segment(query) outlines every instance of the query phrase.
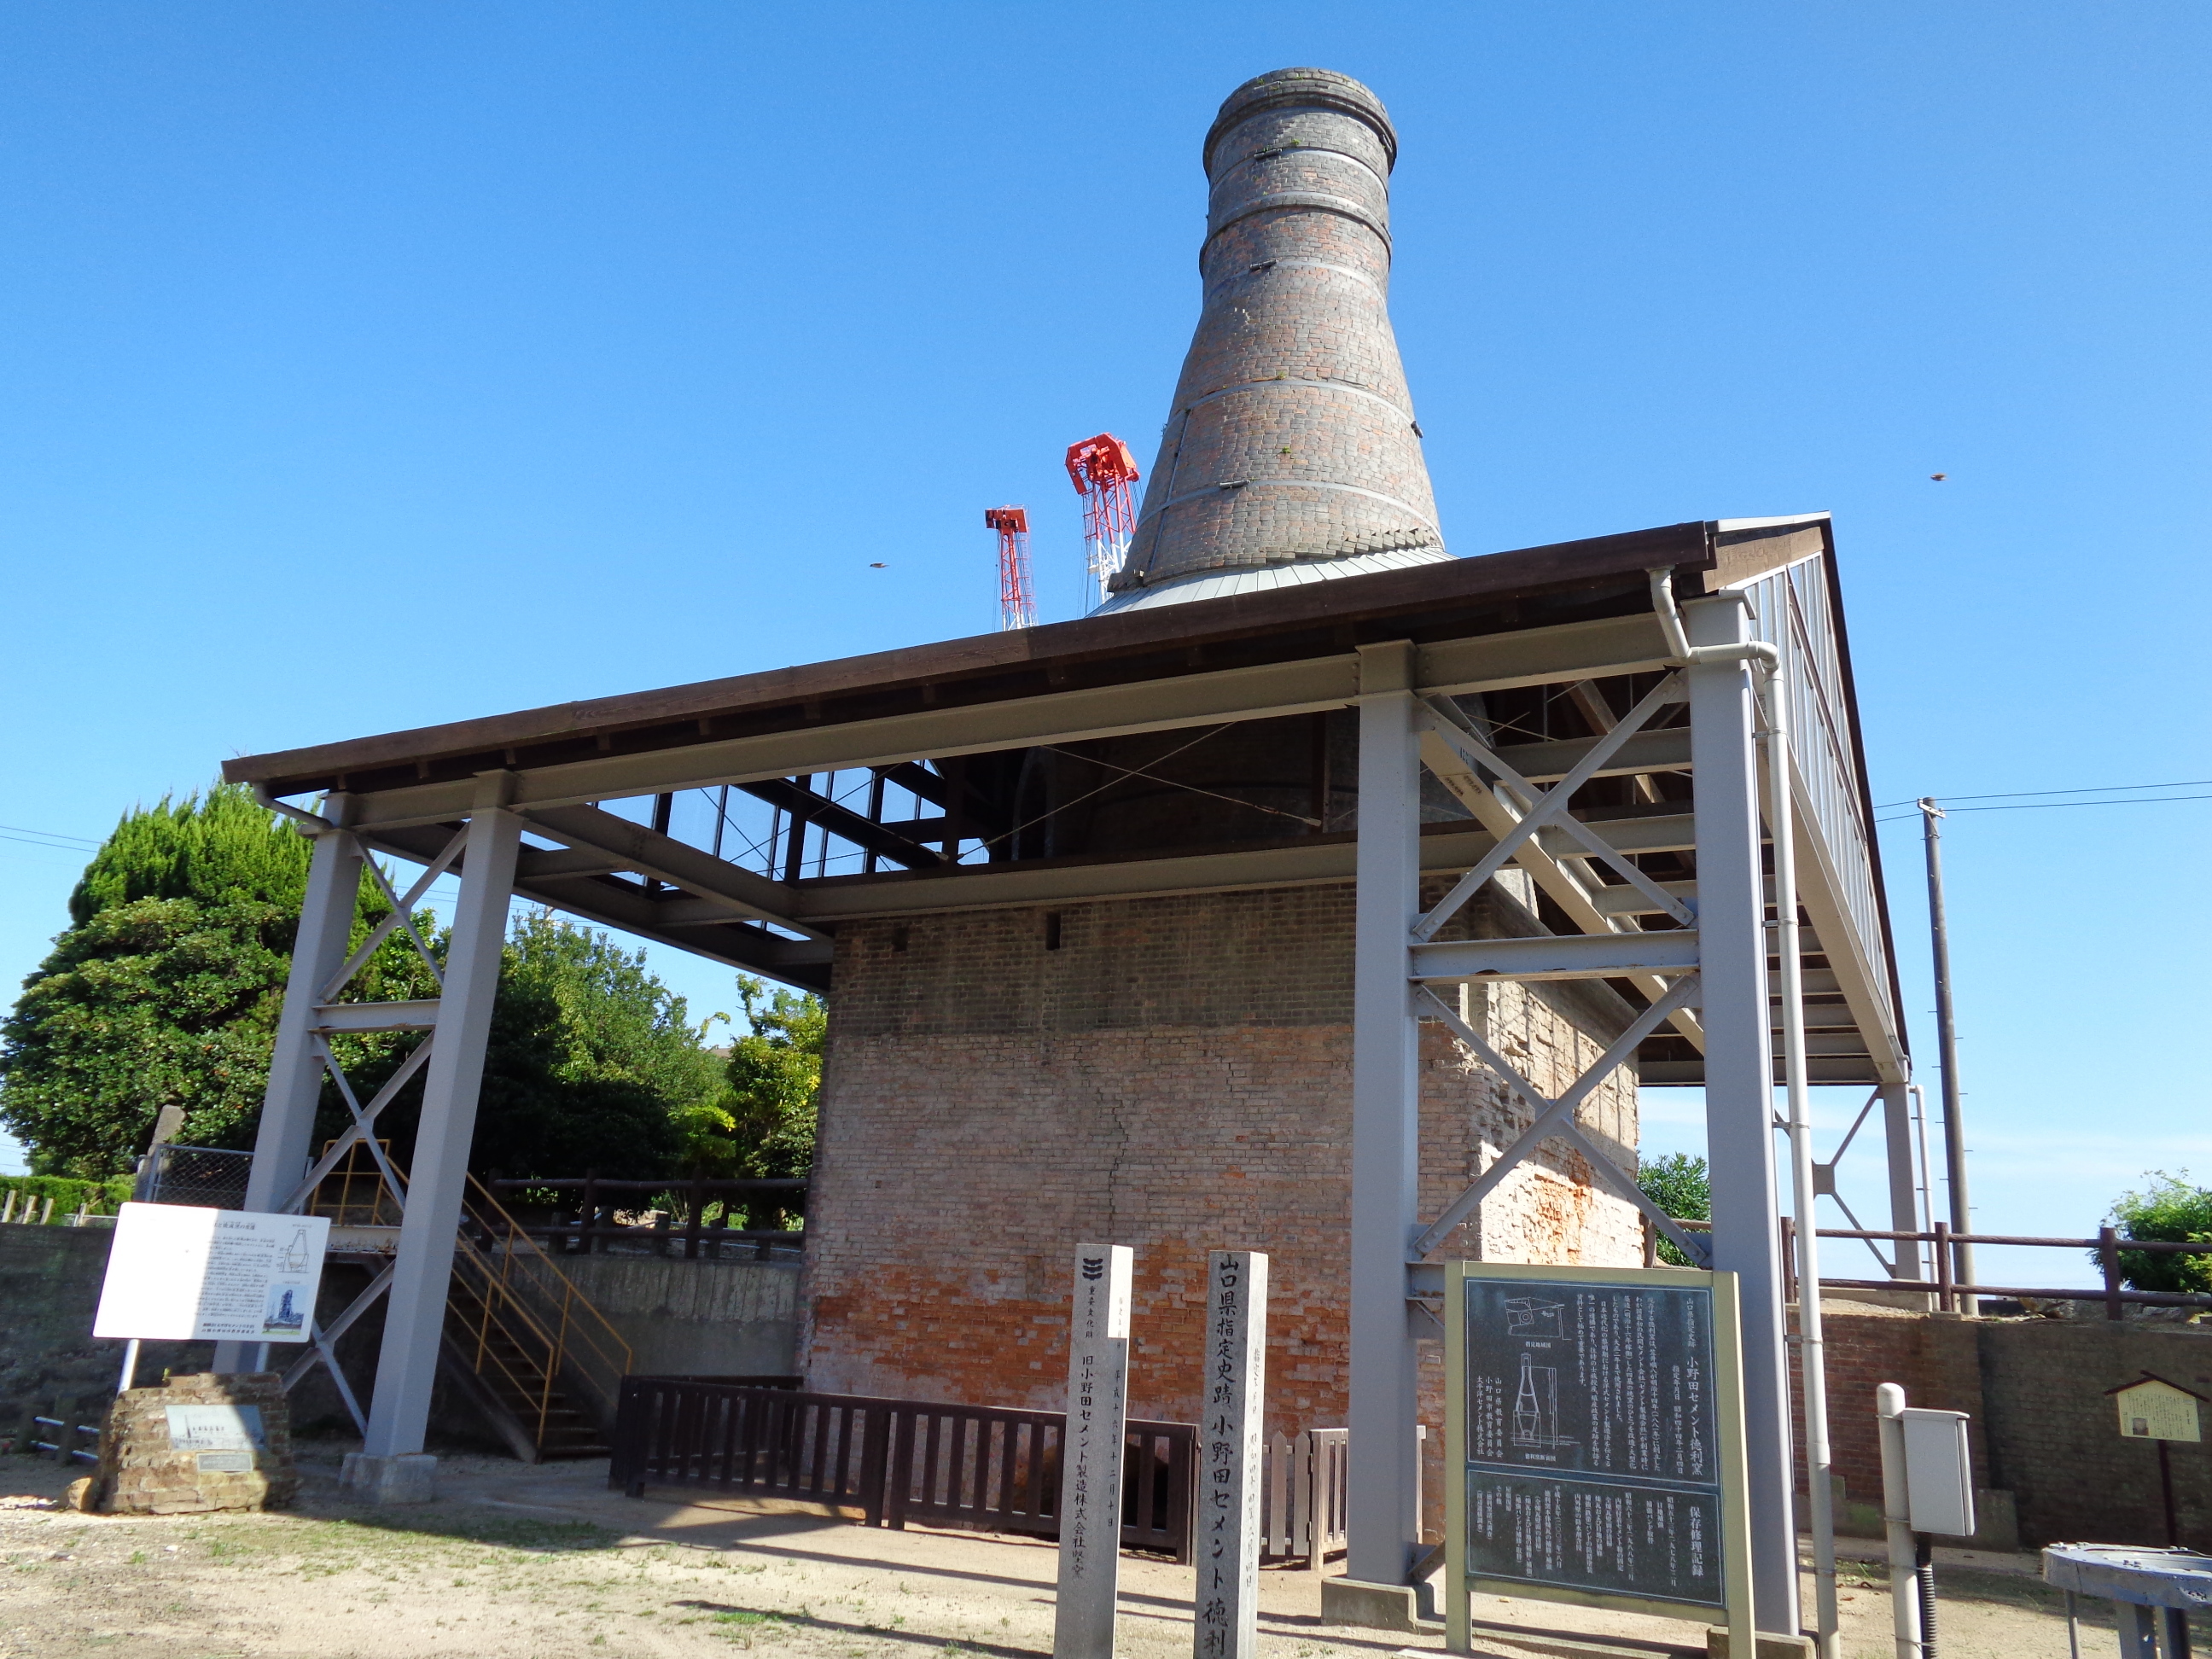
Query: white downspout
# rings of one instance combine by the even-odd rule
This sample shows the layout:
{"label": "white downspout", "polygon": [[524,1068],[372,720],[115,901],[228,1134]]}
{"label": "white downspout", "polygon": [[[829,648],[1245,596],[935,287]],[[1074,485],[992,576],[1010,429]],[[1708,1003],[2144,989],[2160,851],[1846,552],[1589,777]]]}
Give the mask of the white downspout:
{"label": "white downspout", "polygon": [[1832,1504],[1832,1453],[1828,1425],[1816,1203],[1808,1091],[1802,975],[1795,857],[1787,676],[1769,669],[1769,726],[1766,738],[1783,1042],[1798,1257],[1798,1318],[1808,1503],[1814,1543],[1817,1633],[1820,1659],[1838,1659],[1838,1620]]}
{"label": "white downspout", "polygon": [[1771,676],[1779,664],[1779,653],[1776,646],[1762,641],[1700,647],[1690,645],[1671,587],[1672,568],[1660,567],[1648,571],[1655,612],[1664,635],[1672,661],[1686,666],[1739,661],[1758,662]]}
{"label": "white downspout", "polygon": [[1818,1650],[1821,1659],[1838,1659],[1838,1620],[1832,1504],[1832,1452],[1828,1425],[1816,1207],[1808,1109],[1802,958],[1794,848],[1794,809],[1790,789],[1788,688],[1778,646],[1761,641],[1701,647],[1690,645],[1672,590],[1670,568],[1649,571],[1654,610],[1674,659],[1686,665],[1742,661],[1752,664],[1765,678],[1769,692],[1765,741],[1769,790],[1768,821],[1772,848],[1784,1068],[1798,1257],[1800,1362],[1805,1428],[1808,1496],[1814,1540]]}

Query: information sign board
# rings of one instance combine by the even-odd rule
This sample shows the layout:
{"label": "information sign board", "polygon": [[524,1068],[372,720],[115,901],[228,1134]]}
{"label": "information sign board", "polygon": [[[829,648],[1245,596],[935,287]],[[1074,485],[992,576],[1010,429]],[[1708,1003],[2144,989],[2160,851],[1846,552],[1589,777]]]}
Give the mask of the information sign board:
{"label": "information sign board", "polygon": [[96,1338],[295,1342],[307,1341],[330,1225],[328,1218],[131,1202],[121,1206],[94,1328]]}
{"label": "information sign board", "polygon": [[1468,1596],[1478,1590],[1681,1617],[1721,1616],[1751,1631],[1741,1380],[1734,1275],[1674,1269],[1607,1269],[1459,1262],[1447,1268],[1448,1517],[1454,1621],[1467,1621]]}

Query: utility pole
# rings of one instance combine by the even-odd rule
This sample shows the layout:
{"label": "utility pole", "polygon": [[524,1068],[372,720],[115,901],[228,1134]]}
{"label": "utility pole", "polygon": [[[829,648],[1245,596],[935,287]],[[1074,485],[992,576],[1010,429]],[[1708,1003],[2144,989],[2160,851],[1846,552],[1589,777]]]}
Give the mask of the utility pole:
{"label": "utility pole", "polygon": [[[1944,1125],[1943,1129],[1952,1230],[1954,1234],[1972,1232],[1960,1105],[1954,1013],[1942,867],[1938,822],[1945,816],[1933,798],[1923,798],[1917,803],[1923,818],[1923,837],[1929,896]],[[1954,1275],[1960,1284],[1976,1283],[1972,1244],[1954,1243]]]}

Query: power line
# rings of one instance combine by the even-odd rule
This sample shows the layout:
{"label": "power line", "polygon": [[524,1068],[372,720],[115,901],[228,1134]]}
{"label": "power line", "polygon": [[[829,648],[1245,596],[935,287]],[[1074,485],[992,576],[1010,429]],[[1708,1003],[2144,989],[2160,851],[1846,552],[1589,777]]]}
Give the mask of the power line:
{"label": "power line", "polygon": [[54,832],[48,832],[27,827],[0,824],[0,831],[11,832],[11,836],[40,837],[47,842],[67,842],[97,849],[102,843],[98,841]]}
{"label": "power line", "polygon": [[[2062,807],[2091,807],[2125,805],[2212,799],[2212,794],[2161,797],[2139,797],[2111,800],[2025,802],[2008,805],[1948,807],[1945,812],[2036,810]],[[1908,821],[1922,816],[1917,812],[1899,814],[1890,817],[1874,820],[1876,824]]]}
{"label": "power line", "polygon": [[[2212,786],[2212,779],[2205,779],[2072,789],[2009,792],[1999,793],[1932,797],[1939,801],[1972,801],[2021,799],[2054,795],[2106,794],[2164,787],[2195,787]],[[1879,804],[1873,809],[1878,811],[1897,806],[1917,804],[1917,797]]]}

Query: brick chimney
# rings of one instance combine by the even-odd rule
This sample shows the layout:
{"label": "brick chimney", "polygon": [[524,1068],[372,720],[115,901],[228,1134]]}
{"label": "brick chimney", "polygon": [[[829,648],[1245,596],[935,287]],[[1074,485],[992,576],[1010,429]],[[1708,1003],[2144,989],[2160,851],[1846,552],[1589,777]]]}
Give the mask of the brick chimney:
{"label": "brick chimney", "polygon": [[1443,559],[1445,554],[1412,404],[1386,307],[1390,258],[1388,178],[1396,158],[1396,134],[1379,99],[1358,81],[1323,69],[1284,69],[1248,81],[1224,101],[1203,147],[1212,205],[1200,258],[1204,305],[1147,487],[1129,556],[1102,610],[1111,611]]}

